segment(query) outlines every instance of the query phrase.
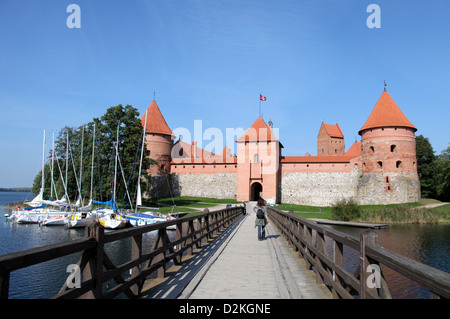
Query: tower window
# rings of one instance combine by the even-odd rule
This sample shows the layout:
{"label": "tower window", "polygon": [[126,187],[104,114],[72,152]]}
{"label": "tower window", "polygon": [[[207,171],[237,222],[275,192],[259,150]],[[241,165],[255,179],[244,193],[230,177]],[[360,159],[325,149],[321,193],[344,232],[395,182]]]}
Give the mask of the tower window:
{"label": "tower window", "polygon": [[255,154],[254,159],[254,163],[258,163],[258,154]]}
{"label": "tower window", "polygon": [[386,183],[389,183],[389,178],[390,177],[386,176]]}
{"label": "tower window", "polygon": [[379,168],[383,168],[383,163],[380,161],[377,162],[379,166]]}
{"label": "tower window", "polygon": [[396,164],[396,168],[401,168],[402,161],[397,161]]}
{"label": "tower window", "polygon": [[391,148],[391,152],[396,152],[396,147],[397,149],[396,145],[391,145],[390,150]]}
{"label": "tower window", "polygon": [[374,147],[372,146],[370,146],[371,151],[374,152]]}

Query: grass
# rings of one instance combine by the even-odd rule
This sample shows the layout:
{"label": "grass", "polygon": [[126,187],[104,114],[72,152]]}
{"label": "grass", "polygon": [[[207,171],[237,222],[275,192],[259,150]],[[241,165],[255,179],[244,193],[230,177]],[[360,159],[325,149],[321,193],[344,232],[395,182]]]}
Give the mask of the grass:
{"label": "grass", "polygon": [[180,213],[188,213],[186,216],[202,213],[204,211],[199,209],[203,209],[217,206],[217,204],[236,204],[240,203],[233,199],[223,199],[209,198],[197,197],[185,196],[183,197],[177,197],[173,198],[169,197],[154,199],[147,200],[143,200],[143,206],[152,207],[159,207],[158,212],[166,214],[172,212],[172,206],[175,205],[173,212]]}
{"label": "grass", "polygon": [[308,206],[304,205],[284,204],[280,204],[275,206],[278,210],[289,211],[292,209],[295,215],[302,218],[313,218],[332,219],[332,208],[330,207]]}
{"label": "grass", "polygon": [[446,223],[450,222],[450,204],[434,208],[424,208],[419,206],[413,207],[404,204],[391,207],[384,206],[379,207],[364,209],[361,210],[361,216],[354,221],[360,221],[376,223],[399,224],[425,224]]}
{"label": "grass", "polygon": [[[377,205],[363,205],[359,206],[359,216],[355,216],[350,220],[358,222],[395,224],[418,223],[450,223],[450,204],[433,208],[420,208],[424,205],[442,203],[434,199],[422,199],[418,202],[401,204]],[[337,219],[333,215],[333,207],[323,207],[286,204],[279,204],[274,207],[284,211],[293,210],[295,215],[304,218]]]}

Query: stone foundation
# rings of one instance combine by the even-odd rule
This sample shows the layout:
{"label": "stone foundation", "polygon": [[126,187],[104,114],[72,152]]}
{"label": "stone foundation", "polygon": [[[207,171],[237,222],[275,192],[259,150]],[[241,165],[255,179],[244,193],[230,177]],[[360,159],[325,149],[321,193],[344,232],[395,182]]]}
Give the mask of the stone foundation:
{"label": "stone foundation", "polygon": [[420,183],[417,174],[411,173],[391,173],[387,174],[367,173],[362,175],[358,182],[358,193],[357,200],[360,205],[401,204],[399,203],[417,202],[420,198]]}

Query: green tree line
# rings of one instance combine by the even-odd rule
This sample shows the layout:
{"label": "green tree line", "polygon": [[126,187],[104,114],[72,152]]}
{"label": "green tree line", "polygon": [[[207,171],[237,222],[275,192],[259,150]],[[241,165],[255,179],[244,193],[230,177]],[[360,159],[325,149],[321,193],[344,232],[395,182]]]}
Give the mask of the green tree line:
{"label": "green tree line", "polygon": [[418,168],[418,172],[421,185],[421,194],[423,198],[431,198],[443,201],[450,201],[450,146],[444,150],[439,155],[435,155],[435,152],[428,138],[421,135],[416,137],[416,148]]}
{"label": "green tree line", "polygon": [[[85,201],[90,199],[91,191],[91,175],[93,179],[92,200],[107,201],[114,197],[114,177],[116,172],[116,186],[115,190],[117,204],[130,205],[126,191],[127,186],[134,207],[136,197],[141,151],[143,127],[140,120],[138,111],[130,105],[123,106],[119,105],[108,108],[105,114],[99,118],[95,118],[90,122],[79,127],[65,127],[60,130],[58,136],[55,136],[54,147],[55,153],[52,171],[52,158],[53,150],[50,150],[44,170],[44,198],[48,199],[52,195],[53,200],[62,198],[66,193],[73,204],[79,196]],[[141,188],[143,192],[149,187],[150,176],[146,173],[152,161],[144,156],[142,164],[141,181]],[[32,193],[38,193],[41,187],[42,170],[35,177],[32,189]],[[51,178],[53,170],[54,188],[51,192]],[[116,145],[117,139],[118,159],[116,165]],[[63,187],[67,173],[67,188]],[[94,138],[94,126],[95,128],[95,141]]]}

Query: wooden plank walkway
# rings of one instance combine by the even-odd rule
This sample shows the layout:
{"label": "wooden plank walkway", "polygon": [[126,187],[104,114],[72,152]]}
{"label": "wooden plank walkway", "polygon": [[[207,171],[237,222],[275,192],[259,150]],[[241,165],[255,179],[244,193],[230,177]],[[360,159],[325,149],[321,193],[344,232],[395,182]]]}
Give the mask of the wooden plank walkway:
{"label": "wooden plank walkway", "polygon": [[163,282],[152,281],[143,289],[146,289],[145,298],[157,299],[162,298],[201,299],[317,299],[332,298],[331,292],[323,285],[316,284],[315,273],[306,269],[304,260],[298,258],[296,254],[270,223],[266,228],[266,241],[257,241],[257,230],[254,226],[255,214],[250,203],[247,208],[247,215],[232,227],[192,257],[181,266],[173,268]]}

